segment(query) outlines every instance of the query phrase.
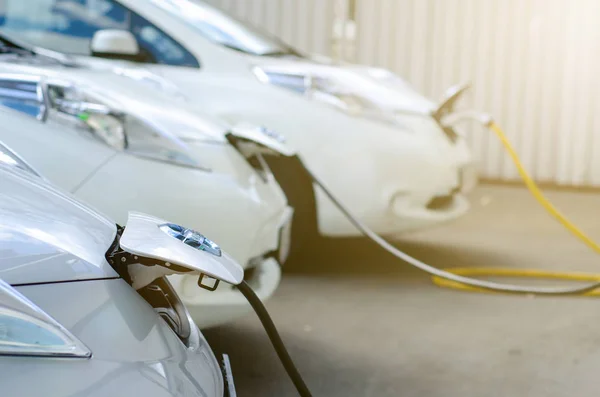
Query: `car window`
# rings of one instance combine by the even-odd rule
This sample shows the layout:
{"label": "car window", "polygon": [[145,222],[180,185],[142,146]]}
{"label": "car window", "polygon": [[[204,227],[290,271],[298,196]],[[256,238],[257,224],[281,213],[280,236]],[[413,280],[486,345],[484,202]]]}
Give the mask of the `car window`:
{"label": "car window", "polygon": [[130,31],[134,34],[138,41],[141,51],[145,53],[155,63],[177,66],[200,67],[199,63],[193,55],[169,36],[144,18],[132,12],[130,24]]}
{"label": "car window", "polygon": [[193,55],[169,36],[146,20],[114,0],[0,0],[0,31],[33,45],[61,52],[79,55],[90,55],[90,43],[95,33],[102,29],[118,29],[131,31],[139,41],[141,50],[147,62],[181,66],[199,67],[199,63]]}
{"label": "car window", "polygon": [[295,50],[278,39],[254,28],[198,0],[150,0],[155,6],[171,14],[193,28],[208,39],[223,46],[254,55],[272,56],[277,55],[299,55]]}
{"label": "car window", "polygon": [[34,45],[58,51],[84,55],[88,55],[90,51],[90,42],[95,32],[101,29],[126,29],[129,25],[127,9],[111,0],[0,0],[0,30],[14,37],[28,42]]}

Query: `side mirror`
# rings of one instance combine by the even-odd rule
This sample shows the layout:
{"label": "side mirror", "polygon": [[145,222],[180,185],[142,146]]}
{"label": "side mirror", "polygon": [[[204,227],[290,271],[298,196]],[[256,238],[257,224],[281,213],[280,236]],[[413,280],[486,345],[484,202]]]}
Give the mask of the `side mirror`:
{"label": "side mirror", "polygon": [[[237,286],[243,281],[244,273],[243,268],[232,258],[220,249],[218,245],[197,232],[152,216],[130,211],[126,227],[120,238],[120,250],[113,253],[108,259],[118,266],[127,265],[133,288],[138,289],[149,284],[158,278],[173,274],[199,274],[199,286],[209,289],[214,289],[220,280]],[[205,275],[217,280],[213,288],[202,285],[202,280]]]}
{"label": "side mirror", "polygon": [[93,37],[90,44],[90,51],[93,56],[107,58],[116,59],[135,60],[140,54],[140,49],[137,41],[134,35],[130,32],[125,30],[108,29],[104,29],[96,32]]}

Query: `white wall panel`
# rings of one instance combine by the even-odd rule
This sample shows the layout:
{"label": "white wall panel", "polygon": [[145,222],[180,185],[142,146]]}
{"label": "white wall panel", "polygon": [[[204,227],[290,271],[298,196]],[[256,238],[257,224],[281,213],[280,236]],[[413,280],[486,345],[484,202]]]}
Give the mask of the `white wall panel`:
{"label": "white wall panel", "polygon": [[[491,112],[505,129],[527,167],[538,180],[570,185],[600,186],[600,83],[597,75],[600,68],[600,1],[594,0],[357,0],[357,62],[386,67],[404,77],[430,98],[439,98],[447,87],[458,82],[472,82],[473,89],[464,105]],[[496,138],[489,132],[470,126],[468,130],[470,143],[485,177],[509,180],[518,178],[515,169]]]}
{"label": "white wall panel", "polygon": [[248,22],[281,38],[288,43],[303,51],[327,55],[331,55],[333,26],[335,18],[334,11],[335,0],[207,0],[207,1],[240,19]]}

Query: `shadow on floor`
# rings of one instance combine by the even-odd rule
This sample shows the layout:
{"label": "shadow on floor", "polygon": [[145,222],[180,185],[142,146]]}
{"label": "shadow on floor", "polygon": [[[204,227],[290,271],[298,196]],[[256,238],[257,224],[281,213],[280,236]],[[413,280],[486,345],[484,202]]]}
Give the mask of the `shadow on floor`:
{"label": "shadow on floor", "polygon": [[[350,353],[346,350],[337,351],[315,339],[306,337],[301,330],[290,332],[280,328],[283,339],[311,388],[319,391],[319,395],[339,395],[341,389],[345,395],[357,395],[397,396],[398,389],[390,386],[390,390],[382,390],[381,385],[395,385],[402,384],[413,390],[420,390],[409,370],[400,365],[390,368],[381,362],[372,358]],[[327,284],[326,280],[339,275],[343,278],[360,276],[362,283],[378,283],[383,279],[400,279],[398,287],[429,284],[428,275],[402,263],[367,239],[353,238],[349,239],[324,239],[312,247],[310,254],[295,258],[286,265],[284,276],[306,279],[319,280],[318,285]],[[257,319],[252,315],[243,320],[221,327],[202,331],[216,353],[229,353],[233,368],[239,371],[234,375],[239,396],[295,396],[295,392]],[[395,245],[407,253],[435,266],[473,266],[491,262],[497,264],[502,261],[501,255],[490,251],[426,242],[403,241]],[[368,392],[370,386],[373,393]]]}
{"label": "shadow on floor", "polygon": [[[342,239],[324,239],[311,246],[311,251],[306,251],[304,255],[293,258],[284,265],[284,272],[291,274],[335,274],[384,275],[388,276],[393,275],[404,277],[408,275],[422,276],[427,277],[424,273],[401,261],[371,241],[365,238],[346,238]],[[413,257],[433,266],[440,268],[471,266],[484,267],[491,262],[495,268],[501,266],[508,267],[515,266],[514,260],[502,252],[492,251],[472,246],[461,246],[451,245],[443,242],[403,241],[397,241],[394,246]]]}
{"label": "shadow on floor", "polygon": [[[427,275],[404,264],[365,238],[323,239],[285,265],[285,272],[281,285],[267,305],[296,363],[316,396],[413,397],[529,396],[536,397],[588,396],[597,393],[597,369],[600,365],[598,350],[600,330],[597,319],[597,300],[589,298],[560,298],[466,293],[433,287]],[[473,211],[461,220],[426,232],[408,235],[395,245],[409,254],[438,268],[471,266],[524,267],[597,272],[598,257],[573,239],[539,208],[523,188],[480,187]],[[297,396],[256,317],[252,314],[233,323],[203,332],[215,351],[230,353],[239,396]],[[598,207],[598,195],[549,193],[556,204],[592,235],[600,236],[599,222],[592,215]]]}
{"label": "shadow on floor", "polygon": [[[327,345],[313,339],[305,339],[295,332],[281,332],[286,345],[308,386],[318,396],[338,396],[342,390],[344,396],[363,396],[371,394],[365,391],[365,385],[374,382],[391,385],[400,382],[408,387],[414,382],[409,373],[404,373],[401,367],[392,369],[379,362],[367,357],[361,357],[359,353],[351,354],[337,352]],[[228,325],[203,332],[216,354],[229,353],[238,397],[268,396],[297,396],[295,389],[276,356],[263,330],[252,326],[237,327]],[[389,394],[376,394],[380,396],[397,396],[397,390],[390,389]],[[380,386],[374,386],[374,390]]]}

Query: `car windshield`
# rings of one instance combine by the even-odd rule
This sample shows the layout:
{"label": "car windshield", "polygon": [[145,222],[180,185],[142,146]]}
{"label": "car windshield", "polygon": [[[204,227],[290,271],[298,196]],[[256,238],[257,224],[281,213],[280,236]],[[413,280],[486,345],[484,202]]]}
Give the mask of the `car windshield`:
{"label": "car windshield", "polygon": [[246,24],[198,0],[151,0],[153,4],[177,17],[196,30],[209,40],[235,50],[254,55],[269,56],[299,55],[294,49],[277,39]]}

